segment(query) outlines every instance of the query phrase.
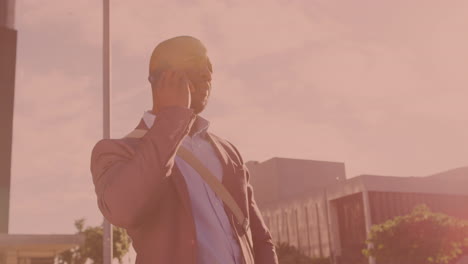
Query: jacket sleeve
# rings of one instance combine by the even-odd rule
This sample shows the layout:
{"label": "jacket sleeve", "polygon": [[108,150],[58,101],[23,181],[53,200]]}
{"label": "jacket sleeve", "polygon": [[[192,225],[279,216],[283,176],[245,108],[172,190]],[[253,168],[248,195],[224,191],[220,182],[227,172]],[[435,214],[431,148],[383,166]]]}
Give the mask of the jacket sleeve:
{"label": "jacket sleeve", "polygon": [[[253,188],[249,182],[247,188],[249,208],[249,214],[250,226],[252,234],[253,245],[255,257],[255,264],[278,264],[278,261],[274,243],[271,235],[263,219],[260,211],[255,201]],[[247,174],[250,178],[248,170],[246,166],[244,166]]]}
{"label": "jacket sleeve", "polygon": [[106,219],[112,224],[120,227],[127,228],[138,225],[148,211],[155,208],[167,189],[168,180],[174,165],[175,154],[183,139],[188,133],[196,117],[192,109],[174,106],[161,109],[156,118],[154,124],[142,138],[136,148],[132,148],[121,139],[103,139],[97,142],[92,151],[90,168],[97,198],[98,207]]}
{"label": "jacket sleeve", "polygon": [[232,143],[228,142],[233,148],[236,152],[245,171],[247,175],[247,189],[249,212],[250,229],[251,229],[253,244],[255,259],[255,264],[278,264],[278,260],[276,251],[274,243],[271,235],[264,221],[260,211],[256,203],[254,196],[254,191],[252,186],[250,183],[250,174],[248,169],[245,165],[241,156],[237,149]]}

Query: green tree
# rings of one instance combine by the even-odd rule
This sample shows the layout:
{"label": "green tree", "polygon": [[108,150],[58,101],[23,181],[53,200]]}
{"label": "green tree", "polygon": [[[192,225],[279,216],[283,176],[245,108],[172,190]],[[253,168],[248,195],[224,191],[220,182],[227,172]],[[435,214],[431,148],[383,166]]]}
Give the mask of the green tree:
{"label": "green tree", "polygon": [[368,244],[372,243],[372,248],[363,250],[364,255],[375,257],[378,263],[421,264],[450,264],[455,262],[468,248],[468,222],[444,214],[432,212],[426,205],[418,205],[410,214],[396,217],[385,222],[372,227],[369,238],[366,242]]}
{"label": "green tree", "polygon": [[[58,264],[84,264],[88,259],[92,260],[93,264],[103,264],[103,230],[102,225],[93,227],[89,226],[85,228],[85,219],[82,218],[75,221],[75,226],[77,230],[77,234],[83,235],[85,239],[84,243],[80,246],[75,247],[69,250],[65,251],[58,255]],[[131,241],[124,228],[113,226],[113,257],[117,259],[121,264],[123,256],[128,252]]]}

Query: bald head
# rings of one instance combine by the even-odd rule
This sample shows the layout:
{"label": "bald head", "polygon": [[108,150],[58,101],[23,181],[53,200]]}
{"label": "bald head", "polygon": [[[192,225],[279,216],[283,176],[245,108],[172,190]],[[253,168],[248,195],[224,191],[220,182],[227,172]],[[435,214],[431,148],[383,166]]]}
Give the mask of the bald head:
{"label": "bald head", "polygon": [[207,50],[200,40],[190,36],[180,36],[168,39],[158,44],[154,49],[151,56],[149,67],[149,71],[150,75],[156,71],[169,68],[180,69],[184,69],[190,66],[190,62],[195,59],[202,57],[206,57]]}

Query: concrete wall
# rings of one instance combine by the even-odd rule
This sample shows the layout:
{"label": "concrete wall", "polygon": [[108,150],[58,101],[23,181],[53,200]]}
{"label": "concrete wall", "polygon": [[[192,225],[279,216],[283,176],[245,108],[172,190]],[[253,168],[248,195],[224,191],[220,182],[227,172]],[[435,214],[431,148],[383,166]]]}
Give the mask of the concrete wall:
{"label": "concrete wall", "polygon": [[251,182],[254,188],[256,201],[260,206],[286,200],[294,199],[302,195],[309,195],[312,193],[321,191],[327,186],[342,182],[346,180],[344,163],[322,161],[306,160],[282,158],[274,158],[260,163],[256,162],[245,163],[251,174]]}

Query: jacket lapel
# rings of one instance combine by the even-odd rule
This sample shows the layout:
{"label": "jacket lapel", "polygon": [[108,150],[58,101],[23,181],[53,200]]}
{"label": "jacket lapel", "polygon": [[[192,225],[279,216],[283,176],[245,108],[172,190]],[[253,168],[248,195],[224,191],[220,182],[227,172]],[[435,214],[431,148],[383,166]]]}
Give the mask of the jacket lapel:
{"label": "jacket lapel", "polygon": [[[245,201],[242,197],[243,193],[238,189],[240,187],[238,180],[236,176],[236,166],[233,161],[229,156],[227,152],[224,148],[218,141],[215,137],[211,136],[210,133],[207,133],[207,137],[214,147],[215,150],[219,157],[223,167],[223,174],[222,183],[237,203],[243,212],[246,217],[247,213],[243,205]],[[229,218],[233,218],[234,215],[226,204],[224,204],[225,210]]]}
{"label": "jacket lapel", "polygon": [[234,169],[233,162],[226,151],[225,150],[215,138],[208,133],[207,132],[207,137],[210,142],[213,146],[215,150],[217,155],[219,158],[223,168],[223,175],[222,182],[225,187],[232,193],[231,183],[233,178]]}
{"label": "jacket lapel", "polygon": [[[223,170],[224,176],[228,173],[230,167],[231,169],[232,165],[232,161],[229,156],[224,149],[214,137],[208,132],[206,133],[207,137],[209,141],[213,146],[219,159],[223,166]],[[224,180],[226,177],[223,177],[223,182],[224,184]]]}
{"label": "jacket lapel", "polygon": [[[246,192],[244,191],[245,183],[241,180],[242,176],[237,175],[238,170],[235,168],[237,166],[229,156],[226,149],[216,140],[216,138],[207,133],[209,139],[213,145],[222,163],[224,172],[222,183],[237,203],[243,212],[245,217],[248,217],[248,208],[246,202]],[[235,216],[226,204],[223,205],[234,233],[238,242],[244,259],[244,263],[254,263],[253,248],[249,249],[249,245],[246,240],[245,231],[241,224],[236,220]]]}

